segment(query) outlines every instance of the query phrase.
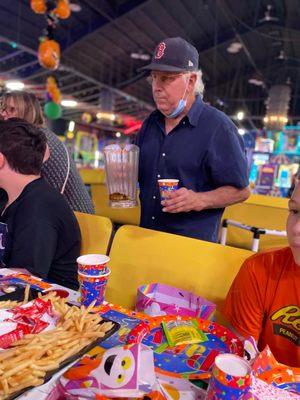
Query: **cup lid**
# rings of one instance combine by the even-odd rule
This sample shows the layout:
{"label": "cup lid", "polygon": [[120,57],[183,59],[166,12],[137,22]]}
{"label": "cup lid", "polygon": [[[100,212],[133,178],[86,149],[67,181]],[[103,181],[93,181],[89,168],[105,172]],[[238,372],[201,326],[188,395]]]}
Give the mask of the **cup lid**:
{"label": "cup lid", "polygon": [[215,364],[220,370],[229,375],[237,377],[243,377],[250,373],[251,371],[251,367],[249,363],[244,359],[243,358],[233,354],[219,354],[215,359]]}
{"label": "cup lid", "polygon": [[78,264],[87,265],[94,265],[105,264],[109,262],[110,261],[110,257],[100,254],[88,254],[78,257],[77,260],[76,260]]}
{"label": "cup lid", "polygon": [[179,181],[179,179],[171,179],[167,178],[169,179],[159,179],[158,182],[161,183],[165,182],[170,183],[178,183]]}

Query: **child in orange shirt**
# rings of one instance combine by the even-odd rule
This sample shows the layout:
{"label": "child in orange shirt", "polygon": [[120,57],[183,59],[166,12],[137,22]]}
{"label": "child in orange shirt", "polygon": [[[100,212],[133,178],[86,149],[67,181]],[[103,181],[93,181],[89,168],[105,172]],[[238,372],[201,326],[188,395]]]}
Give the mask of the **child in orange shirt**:
{"label": "child in orange shirt", "polygon": [[257,340],[260,351],[268,344],[277,360],[282,363],[300,368],[300,183],[295,189],[289,204],[289,216],[287,222],[287,234],[290,247],[277,250],[271,250],[254,255],[244,262],[229,291],[223,311],[224,316],[238,333],[245,338],[251,335]]}

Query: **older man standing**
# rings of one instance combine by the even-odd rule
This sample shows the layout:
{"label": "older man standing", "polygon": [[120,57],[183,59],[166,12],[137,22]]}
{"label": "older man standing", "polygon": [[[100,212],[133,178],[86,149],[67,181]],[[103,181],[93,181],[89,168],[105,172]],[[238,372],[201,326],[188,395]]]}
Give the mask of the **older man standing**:
{"label": "older man standing", "polygon": [[[198,54],[197,49],[180,37],[165,39],[157,45],[151,63],[143,68],[150,71],[150,79],[153,95],[157,108],[145,121],[137,137],[136,143],[140,148],[140,161],[139,174],[141,209],[141,226],[148,228],[196,238],[209,241],[216,241],[221,217],[225,206],[244,201],[249,196],[247,163],[242,140],[235,126],[227,116],[211,106],[204,104],[199,93],[202,84],[201,73],[198,69]],[[161,178],[179,179],[179,190],[171,194],[167,200],[161,202],[157,180]]]}

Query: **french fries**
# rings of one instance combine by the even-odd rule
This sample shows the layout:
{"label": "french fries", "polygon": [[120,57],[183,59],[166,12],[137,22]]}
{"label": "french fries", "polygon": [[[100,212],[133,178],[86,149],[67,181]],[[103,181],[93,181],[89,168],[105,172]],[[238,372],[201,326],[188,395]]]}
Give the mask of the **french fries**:
{"label": "french fries", "polygon": [[28,303],[30,290],[30,286],[31,285],[27,284],[24,291],[24,298],[22,302],[14,301],[10,300],[4,301],[0,301],[0,309],[8,309],[16,307],[16,306]]}
{"label": "french fries", "polygon": [[25,288],[24,294],[24,298],[23,303],[24,304],[28,303],[30,290],[30,286],[28,283]]}
{"label": "french fries", "polygon": [[13,308],[21,304],[23,304],[16,301],[9,300],[5,301],[0,301],[0,309],[8,309]]}
{"label": "french fries", "polygon": [[[88,307],[79,307],[67,305],[66,300],[58,297],[54,293],[50,293],[40,297],[45,301],[50,299],[54,309],[59,315],[59,320],[55,329],[37,334],[30,334],[26,335],[21,339],[13,343],[10,349],[0,352],[0,400],[4,400],[13,394],[27,387],[42,385],[47,372],[57,369],[62,362],[77,353],[89,344],[99,338],[103,337],[114,325],[110,322],[105,322],[101,324],[102,318],[97,314],[92,314],[93,304]],[[4,308],[0,303],[0,308]]]}

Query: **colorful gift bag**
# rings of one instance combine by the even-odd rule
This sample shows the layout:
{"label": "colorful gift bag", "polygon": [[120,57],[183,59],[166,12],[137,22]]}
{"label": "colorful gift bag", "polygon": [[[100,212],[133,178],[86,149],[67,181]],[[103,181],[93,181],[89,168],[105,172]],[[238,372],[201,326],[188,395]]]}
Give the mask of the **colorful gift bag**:
{"label": "colorful gift bag", "polygon": [[151,316],[174,315],[197,317],[205,319],[212,319],[216,308],[215,304],[207,300],[188,291],[158,283],[153,283],[148,285],[144,285],[138,288],[136,308],[137,311],[142,312]]}
{"label": "colorful gift bag", "polygon": [[270,385],[272,385],[280,389],[284,389],[298,394],[299,399],[300,397],[300,367],[291,367],[280,363],[276,360],[269,347],[270,346],[266,346],[264,350],[258,355],[252,366],[254,376],[264,381]]}

